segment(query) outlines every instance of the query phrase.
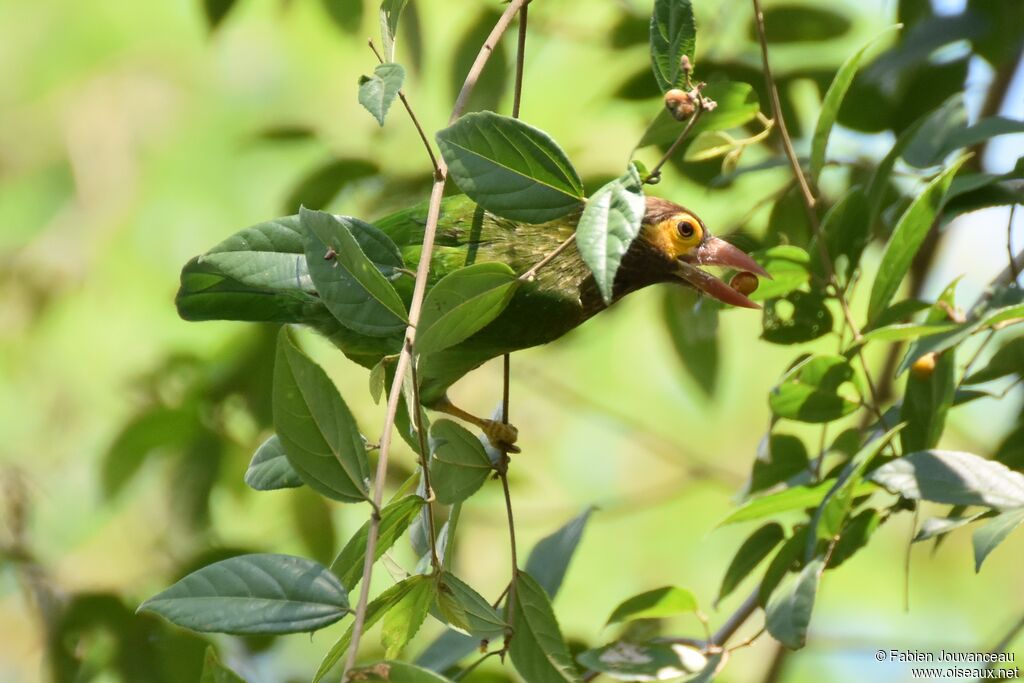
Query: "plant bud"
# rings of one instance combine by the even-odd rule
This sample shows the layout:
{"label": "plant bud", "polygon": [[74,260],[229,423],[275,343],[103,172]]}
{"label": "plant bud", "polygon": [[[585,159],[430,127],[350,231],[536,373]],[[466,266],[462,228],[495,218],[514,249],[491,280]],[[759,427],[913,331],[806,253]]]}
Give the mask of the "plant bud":
{"label": "plant bud", "polygon": [[754,292],[758,287],[758,279],[752,272],[744,271],[735,274],[731,279],[729,284],[735,290],[745,296],[747,296]]}
{"label": "plant bud", "polygon": [[911,367],[911,373],[916,379],[925,380],[929,378],[933,373],[936,367],[937,353],[933,352],[929,352],[915,361]]}
{"label": "plant bud", "polygon": [[684,54],[680,60],[680,68],[683,72],[688,74],[692,72],[692,64],[688,56]]}
{"label": "plant bud", "polygon": [[666,108],[676,120],[684,120],[690,117],[694,112],[696,108],[696,104],[694,99],[689,92],[679,89],[671,89],[665,93],[664,100]]}

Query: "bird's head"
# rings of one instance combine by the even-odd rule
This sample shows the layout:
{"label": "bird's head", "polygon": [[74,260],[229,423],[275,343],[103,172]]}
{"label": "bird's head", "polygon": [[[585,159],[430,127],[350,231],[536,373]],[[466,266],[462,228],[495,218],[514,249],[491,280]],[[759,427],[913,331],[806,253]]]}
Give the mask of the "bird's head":
{"label": "bird's head", "polygon": [[645,215],[639,237],[647,247],[652,248],[668,261],[674,277],[727,304],[751,308],[760,308],[757,304],[721,280],[700,268],[700,266],[725,266],[771,278],[767,272],[743,251],[729,243],[710,234],[702,220],[690,211],[672,202],[654,197],[647,197]]}

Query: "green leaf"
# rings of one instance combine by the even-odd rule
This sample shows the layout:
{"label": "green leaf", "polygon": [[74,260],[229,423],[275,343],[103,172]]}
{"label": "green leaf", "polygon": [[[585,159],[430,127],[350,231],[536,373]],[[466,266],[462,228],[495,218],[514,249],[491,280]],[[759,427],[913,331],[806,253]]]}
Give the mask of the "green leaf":
{"label": "green leaf", "polygon": [[359,81],[359,93],[358,97],[360,104],[370,112],[382,127],[387,114],[402,87],[405,77],[405,69],[399,64],[388,62],[375,67],[373,76],[362,76]]}
{"label": "green leaf", "polygon": [[[364,632],[368,631],[387,613],[397,605],[414,589],[424,581],[430,581],[430,576],[416,575],[406,579],[386,590],[368,604],[364,624]],[[319,667],[314,676],[312,683],[319,683],[346,654],[353,635],[353,623],[334,644],[323,658]]]}
{"label": "green leaf", "polygon": [[789,649],[801,649],[806,643],[806,637],[821,576],[825,565],[821,558],[814,558],[791,583],[772,597],[766,608],[766,627],[769,634]]}
{"label": "green leaf", "polygon": [[375,404],[379,404],[385,390],[387,358],[382,358],[379,362],[374,365],[369,375],[368,381],[370,394],[372,399]]}
{"label": "green leaf", "polygon": [[926,374],[915,372],[908,373],[905,390],[900,412],[900,419],[908,424],[901,434],[901,445],[904,453],[928,449],[937,445],[945,427],[946,415],[953,401],[956,388],[956,363],[954,350],[949,350],[937,356],[933,370]]}
{"label": "green leaf", "polygon": [[297,214],[303,206],[310,209],[323,209],[348,186],[359,181],[378,175],[381,169],[375,162],[357,158],[333,158],[309,170],[291,189],[283,205],[283,213]]}
{"label": "green leaf", "polygon": [[792,536],[785,541],[771,561],[765,571],[758,592],[758,604],[763,607],[767,604],[779,584],[792,569],[803,566],[802,558],[804,549],[807,545],[808,529],[807,525],[800,525],[795,530]]}
{"label": "green leaf", "polygon": [[588,520],[594,508],[590,507],[550,535],[538,541],[532,550],[526,564],[526,571],[548,594],[553,599],[561,585],[573,555],[577,548]]}
{"label": "green leaf", "polygon": [[[381,517],[374,560],[378,560],[402,535],[416,517],[425,504],[425,500],[418,495],[413,494],[392,502],[382,508]],[[361,579],[364,566],[370,522],[366,521],[352,537],[331,564],[330,568],[338,577],[347,590],[352,591]]]}
{"label": "green leaf", "polygon": [[810,183],[816,185],[825,164],[827,143],[840,108],[865,53],[878,39],[883,34],[896,27],[890,27],[871,40],[846,60],[838,70],[823,99],[820,114],[813,133],[810,160]]}
{"label": "green leaf", "polygon": [[[842,14],[814,6],[794,3],[766,7],[763,13],[769,44],[780,44],[808,42],[823,42],[845,35],[851,27],[851,20]],[[757,43],[758,33],[753,16],[747,31],[748,38]]]}
{"label": "green leaf", "polygon": [[399,17],[408,0],[383,0],[379,12],[384,62],[393,62],[395,53],[395,37],[397,32]]}
{"label": "green leaf", "polygon": [[689,162],[706,161],[727,154],[736,147],[736,140],[722,131],[707,131],[696,136],[687,148],[683,160]]}
{"label": "green leaf", "polygon": [[364,443],[354,419],[334,385],[323,370],[298,349],[285,327],[279,334],[274,372],[273,405],[275,429],[290,464],[304,482],[323,495],[342,502],[359,502],[367,499],[369,470]]}
{"label": "green leaf", "polygon": [[652,62],[655,77],[661,90],[665,92],[674,88],[682,88],[685,84],[685,74],[680,67],[681,57],[686,56],[693,65],[696,40],[696,27],[690,0],[656,0],[650,26],[650,42]]}
{"label": "green leaf", "polygon": [[773,414],[779,417],[803,422],[822,423],[833,421],[851,413],[859,407],[859,403],[844,397],[839,392],[842,386],[849,384],[860,393],[860,389],[853,368],[843,356],[822,355],[810,357],[793,367],[772,390],[769,396],[769,405]]}
{"label": "green leaf", "polygon": [[742,544],[727,569],[720,588],[716,602],[720,601],[729,595],[770,553],[786,537],[782,527],[773,521],[755,530]]}
{"label": "green leaf", "polygon": [[653,619],[669,617],[684,613],[695,612],[698,608],[697,600],[689,590],[673,587],[663,587],[636,595],[624,601],[614,609],[605,625],[639,619]]}
{"label": "green leaf", "polygon": [[964,384],[977,384],[991,381],[1008,375],[1024,373],[1024,337],[1017,337],[1008,341],[997,351],[983,368],[974,372],[964,380]]}
{"label": "green leaf", "polygon": [[481,262],[454,271],[445,276],[430,289],[425,298],[416,336],[416,349],[422,355],[439,352],[463,341],[482,329],[499,316],[509,303],[520,283],[509,265],[497,262]]}
{"label": "green leaf", "polygon": [[708,660],[700,650],[688,645],[653,642],[643,642],[617,641],[601,647],[584,651],[577,656],[577,661],[590,670],[606,674],[618,680],[627,681],[651,681],[672,680],[699,672],[707,665]]}
{"label": "green leaf", "polygon": [[839,539],[834,546],[830,555],[827,567],[834,568],[839,566],[866,545],[881,522],[881,516],[874,508],[866,508],[854,516],[845,523],[840,533]]}
{"label": "green leaf", "polygon": [[939,215],[952,179],[967,158],[963,157],[948,167],[932,181],[925,188],[914,200],[900,218],[885,248],[876,278],[871,290],[868,312],[869,322],[877,319],[895,295],[917,252]]}
{"label": "green leaf", "polygon": [[581,680],[560,630],[546,592],[528,573],[520,572],[515,579],[516,583],[515,598],[511,606],[511,619],[515,627],[515,637],[511,640],[510,655],[515,668],[522,677],[532,683],[579,683]]}
{"label": "green leaf", "polygon": [[418,632],[436,596],[436,583],[432,576],[422,575],[414,578],[413,584],[403,597],[387,611],[383,618],[381,640],[385,650],[385,657],[390,658],[399,656],[404,647]]}
{"label": "green leaf", "polygon": [[308,556],[318,562],[329,563],[336,552],[336,530],[329,501],[309,488],[304,488],[291,492],[289,497],[294,529]]}
{"label": "green leaf", "polygon": [[801,439],[791,434],[773,432],[769,436],[766,450],[761,446],[752,468],[749,489],[749,493],[756,493],[796,476],[808,469],[809,460],[806,447]]}
{"label": "green leaf", "polygon": [[612,301],[615,278],[624,256],[633,240],[639,232],[645,212],[645,202],[640,177],[635,165],[631,164],[626,173],[602,187],[588,199],[577,227],[576,244],[583,259],[593,274],[599,289],[606,303]]}
{"label": "green leaf", "polygon": [[820,291],[807,292],[796,290],[780,299],[771,299],[765,302],[762,323],[763,329],[762,338],[771,343],[787,345],[812,341],[832,331],[833,317],[826,304],[824,295]]}
{"label": "green leaf", "polygon": [[244,679],[239,676],[220,661],[213,646],[207,646],[202,673],[199,683],[245,683]]}
{"label": "green leaf", "polygon": [[972,537],[976,572],[980,572],[981,566],[987,557],[1006,537],[1024,521],[1024,508],[1018,508],[1000,514],[986,521],[986,523],[975,531]]}
{"label": "green leaf", "polygon": [[910,141],[903,153],[904,161],[915,168],[925,168],[939,165],[950,152],[947,142],[953,133],[965,129],[968,117],[962,92],[956,92],[939,106],[922,116],[920,128]]}
{"label": "green leaf", "polygon": [[897,323],[873,329],[863,334],[863,342],[874,341],[897,342],[917,340],[922,337],[944,333],[957,328],[957,323]]}
{"label": "green leaf", "polygon": [[913,542],[919,542],[942,536],[958,528],[962,527],[979,519],[984,515],[989,513],[981,512],[976,514],[963,517],[955,516],[951,516],[939,518],[936,517],[925,519],[917,533],[913,538]]}
{"label": "green leaf", "polygon": [[504,632],[509,627],[495,608],[476,591],[453,574],[446,571],[440,575],[437,596],[437,607],[447,624],[452,628],[478,639],[494,639]]}
{"label": "green leaf", "polygon": [[[354,236],[352,226],[360,223],[356,219],[303,209],[300,213],[301,225],[306,232],[305,253],[310,275],[323,302],[341,324],[359,333],[374,336],[386,336],[400,333],[407,324],[405,305],[393,286],[368,257]],[[372,226],[364,224],[359,230],[373,230]]]}
{"label": "green leaf", "polygon": [[933,449],[911,453],[881,466],[870,474],[870,478],[890,491],[908,498],[957,505],[975,505],[1006,509],[1024,506],[1024,475],[1011,470],[1001,463],[968,453]]}
{"label": "green leaf", "polygon": [[847,282],[852,278],[859,265],[862,254],[871,236],[871,228],[868,199],[863,189],[858,186],[852,188],[834,205],[830,208],[823,219],[821,228],[828,252],[838,272],[845,275]]}
{"label": "green leaf", "polygon": [[262,491],[303,486],[303,481],[288,461],[279,437],[275,434],[268,438],[256,451],[245,474],[245,483],[253,489]]}
{"label": "green leaf", "polygon": [[[815,507],[819,505],[834,485],[834,480],[828,480],[813,486],[797,486],[749,500],[727,516],[718,526],[758,519],[784,512]],[[856,497],[875,490],[874,486],[862,483],[855,488],[852,495]]]}
{"label": "green leaf", "polygon": [[459,424],[447,419],[442,419],[435,422],[430,429],[430,441],[431,459],[430,463],[431,485],[440,503],[451,504],[463,501],[474,493],[481,487],[493,470],[493,466],[479,439]]}
{"label": "green leaf", "polygon": [[274,554],[250,554],[235,557],[212,564],[192,573],[142,604],[138,610],[153,612],[175,624],[195,631],[237,634],[278,634],[313,631],[336,622],[350,611],[346,590],[325,567],[304,558]]}
{"label": "green leaf", "polygon": [[485,209],[506,218],[531,223],[542,223],[556,219],[579,210],[584,196],[582,181],[563,151],[546,133],[521,121],[489,112],[479,112],[466,115],[449,127],[438,132],[436,138],[451,177],[463,192]]}
{"label": "green leaf", "polygon": [[101,478],[103,493],[106,498],[113,498],[130,482],[151,454],[168,450],[181,452],[195,439],[201,427],[196,411],[187,407],[171,408],[161,406],[152,408],[130,420],[122,429],[104,456],[101,473]]}
{"label": "green leaf", "polygon": [[350,672],[348,680],[355,681],[385,682],[390,683],[450,683],[450,679],[441,676],[431,671],[403,662],[402,661],[381,661],[353,668]]}
{"label": "green leaf", "polygon": [[758,287],[750,296],[753,300],[765,300],[787,295],[802,286],[810,280],[810,257],[804,249],[790,245],[779,245],[754,254],[755,260],[765,268],[773,278],[771,280],[765,279],[760,280]]}
{"label": "green leaf", "polygon": [[720,307],[711,302],[710,298],[700,298],[693,289],[680,287],[664,288],[662,303],[663,317],[677,356],[688,373],[707,396],[713,396],[716,388],[718,371],[718,320]]}
{"label": "green leaf", "polygon": [[353,2],[349,0],[322,0],[323,8],[334,24],[347,34],[354,34],[358,32],[362,23],[363,11],[363,1]]}

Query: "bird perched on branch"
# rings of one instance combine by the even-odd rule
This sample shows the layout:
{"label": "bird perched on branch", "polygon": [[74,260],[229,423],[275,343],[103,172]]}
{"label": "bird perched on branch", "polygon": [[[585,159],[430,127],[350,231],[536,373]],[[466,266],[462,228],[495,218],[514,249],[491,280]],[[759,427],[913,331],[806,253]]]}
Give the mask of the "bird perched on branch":
{"label": "bird perched on branch", "polygon": [[[488,262],[506,263],[516,274],[532,273],[517,289],[502,313],[479,331],[452,347],[420,357],[417,367],[421,402],[427,408],[445,412],[480,427],[493,444],[511,447],[518,434],[513,426],[478,417],[451,405],[446,389],[467,373],[496,356],[554,341],[608,307],[573,242],[533,273],[533,268],[575,232],[578,214],[541,224],[520,223],[486,212],[462,194],[444,199],[432,258],[428,288],[444,276],[470,264]],[[313,287],[304,257],[304,237],[297,217],[291,216],[245,229],[191,262],[184,268],[177,303],[182,318],[193,320],[225,319],[305,324],[319,330],[353,360],[369,368],[401,350],[402,332],[379,338],[354,332],[329,314]],[[712,234],[694,213],[672,202],[648,196],[641,231],[624,256],[614,282],[611,303],[649,285],[671,282],[692,287],[729,305],[757,308],[745,295],[704,270],[700,266],[723,266],[764,276],[768,275],[748,254]],[[374,225],[398,246],[407,269],[414,269],[419,260],[426,219],[426,204],[380,218]],[[413,277],[396,277],[393,283],[408,305]]]}

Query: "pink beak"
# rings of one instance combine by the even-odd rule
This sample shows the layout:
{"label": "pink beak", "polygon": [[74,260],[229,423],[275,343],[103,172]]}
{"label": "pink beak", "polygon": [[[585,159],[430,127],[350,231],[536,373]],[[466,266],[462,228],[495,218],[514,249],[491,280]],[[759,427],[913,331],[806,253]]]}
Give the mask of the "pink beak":
{"label": "pink beak", "polygon": [[721,266],[734,268],[741,271],[746,271],[771,279],[770,275],[750,256],[735,246],[717,237],[709,237],[692,256],[677,261],[678,266],[677,273],[680,277],[701,291],[725,303],[735,306],[758,309],[759,305],[721,280],[697,267],[699,265]]}

